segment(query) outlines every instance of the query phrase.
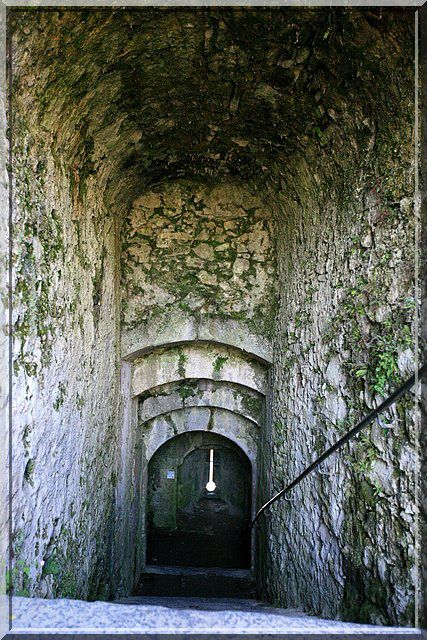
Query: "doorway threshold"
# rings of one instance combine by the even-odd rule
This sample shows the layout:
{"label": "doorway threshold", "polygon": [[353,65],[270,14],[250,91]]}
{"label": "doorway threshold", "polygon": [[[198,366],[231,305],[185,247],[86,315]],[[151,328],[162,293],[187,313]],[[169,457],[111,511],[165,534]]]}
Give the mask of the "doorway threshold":
{"label": "doorway threshold", "polygon": [[163,596],[229,598],[256,598],[255,583],[250,569],[211,567],[206,568],[200,567],[166,566],[147,565],[142,574],[133,595],[142,596]]}

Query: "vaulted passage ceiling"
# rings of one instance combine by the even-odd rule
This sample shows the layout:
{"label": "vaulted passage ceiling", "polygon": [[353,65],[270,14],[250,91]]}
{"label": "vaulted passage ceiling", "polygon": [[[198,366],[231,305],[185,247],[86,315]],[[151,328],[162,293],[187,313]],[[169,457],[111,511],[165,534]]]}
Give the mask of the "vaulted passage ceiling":
{"label": "vaulted passage ceiling", "polygon": [[[398,10],[371,9],[355,10],[312,8],[237,9],[233,10],[147,8],[137,9],[14,12],[14,67],[16,103],[32,118],[33,127],[45,133],[47,143],[69,162],[69,169],[79,187],[96,173],[98,182],[124,206],[142,189],[174,178],[199,177],[204,179],[226,174],[259,182],[271,181],[284,190],[291,182],[299,158],[323,159],[339,172],[343,163],[361,160],[374,143],[387,146],[387,130],[395,120],[395,106],[407,91],[408,48],[401,45],[408,37],[412,14]],[[397,153],[390,147],[387,154],[391,162]],[[381,128],[381,139],[374,139]]]}
{"label": "vaulted passage ceiling", "polygon": [[[145,476],[147,459],[168,439],[189,429],[212,430],[235,441],[258,466],[256,502],[262,504],[382,400],[415,366],[414,225],[414,12],[380,8],[194,8],[14,9],[10,11],[13,57],[12,123],[14,320],[14,570],[22,594],[97,598],[130,594],[144,561]],[[382,423],[320,475],[309,476],[294,494],[295,503],[277,502],[260,534],[260,591],[268,600],[330,617],[386,624],[412,624],[415,513],[413,507],[414,415],[410,401],[403,398]]]}

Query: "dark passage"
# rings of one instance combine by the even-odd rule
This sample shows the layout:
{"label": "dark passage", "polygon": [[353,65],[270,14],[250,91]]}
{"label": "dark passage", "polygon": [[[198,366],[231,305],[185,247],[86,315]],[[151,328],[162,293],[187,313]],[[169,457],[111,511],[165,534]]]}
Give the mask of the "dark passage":
{"label": "dark passage", "polygon": [[[149,464],[148,501],[147,564],[152,565],[163,565],[189,567],[250,568],[250,558],[251,466],[247,457],[239,447],[225,437],[205,432],[191,432],[176,437],[169,441],[156,452]],[[213,484],[206,488],[209,479]]]}

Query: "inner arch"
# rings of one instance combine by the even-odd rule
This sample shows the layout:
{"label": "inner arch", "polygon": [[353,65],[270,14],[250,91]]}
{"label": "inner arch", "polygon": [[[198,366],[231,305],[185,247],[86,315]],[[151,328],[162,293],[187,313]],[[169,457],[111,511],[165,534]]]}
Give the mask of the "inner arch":
{"label": "inner arch", "polygon": [[[228,439],[217,434],[202,432],[193,432],[179,435],[166,442],[151,458],[148,469],[147,524],[147,561],[149,565],[159,565],[197,567],[248,568],[251,562],[250,533],[251,497],[251,463],[241,448]],[[206,484],[214,476],[215,489],[208,490]]]}

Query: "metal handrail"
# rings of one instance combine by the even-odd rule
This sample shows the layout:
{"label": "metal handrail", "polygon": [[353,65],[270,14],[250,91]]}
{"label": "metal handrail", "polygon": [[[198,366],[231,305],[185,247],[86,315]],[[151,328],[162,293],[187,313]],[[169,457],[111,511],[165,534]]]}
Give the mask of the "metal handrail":
{"label": "metal handrail", "polygon": [[258,510],[251,523],[251,527],[253,527],[261,514],[269,507],[292,489],[333,453],[339,449],[361,431],[365,427],[371,423],[377,416],[383,412],[403,396],[416,382],[417,378],[420,379],[427,373],[427,362],[403,384],[399,387],[385,400],[374,410],[367,415],[359,423],[321,455],[312,463],[298,476],[289,484],[277,493],[271,498]]}

